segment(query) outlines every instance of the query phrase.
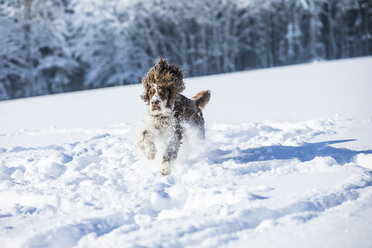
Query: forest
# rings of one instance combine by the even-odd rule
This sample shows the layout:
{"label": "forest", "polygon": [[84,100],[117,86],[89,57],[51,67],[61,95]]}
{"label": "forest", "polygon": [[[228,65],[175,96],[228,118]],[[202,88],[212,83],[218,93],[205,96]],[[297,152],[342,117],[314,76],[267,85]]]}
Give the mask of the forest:
{"label": "forest", "polygon": [[372,55],[372,1],[368,0],[197,0],[144,0],[0,0],[0,100],[51,94],[72,91],[140,83],[143,76],[159,56],[165,57],[171,62],[181,65],[187,77],[248,70],[323,60],[330,60]]}

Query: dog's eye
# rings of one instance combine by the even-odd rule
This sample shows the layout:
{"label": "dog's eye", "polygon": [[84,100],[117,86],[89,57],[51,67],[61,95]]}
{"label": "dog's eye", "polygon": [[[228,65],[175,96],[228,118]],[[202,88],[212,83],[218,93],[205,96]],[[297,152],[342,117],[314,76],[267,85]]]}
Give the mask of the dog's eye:
{"label": "dog's eye", "polygon": [[161,89],[158,89],[158,91],[160,94],[163,93],[163,89],[159,88]]}

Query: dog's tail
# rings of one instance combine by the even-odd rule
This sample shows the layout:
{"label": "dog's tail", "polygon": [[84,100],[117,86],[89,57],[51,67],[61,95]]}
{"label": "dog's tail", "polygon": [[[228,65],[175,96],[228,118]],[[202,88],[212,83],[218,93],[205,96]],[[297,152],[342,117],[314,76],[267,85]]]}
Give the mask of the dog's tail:
{"label": "dog's tail", "polygon": [[211,94],[209,90],[205,90],[198,93],[193,97],[192,96],[192,100],[194,100],[197,106],[202,110],[203,110],[205,106],[206,106],[210,99]]}

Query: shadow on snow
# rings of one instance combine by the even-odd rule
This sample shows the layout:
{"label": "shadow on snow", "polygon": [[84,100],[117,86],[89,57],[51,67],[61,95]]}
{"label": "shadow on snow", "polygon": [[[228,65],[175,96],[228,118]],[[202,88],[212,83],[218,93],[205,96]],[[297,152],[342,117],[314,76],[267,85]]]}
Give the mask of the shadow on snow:
{"label": "shadow on snow", "polygon": [[245,163],[257,161],[278,160],[294,159],[295,158],[303,162],[312,160],[316,157],[332,157],[340,164],[344,164],[353,161],[355,155],[362,153],[367,154],[372,154],[372,150],[356,151],[344,148],[336,148],[328,145],[354,141],[356,139],[349,139],[347,140],[337,140],[314,143],[307,143],[301,146],[283,146],[279,145],[271,146],[267,146],[242,150],[238,148],[231,150],[223,150],[219,149],[213,150],[209,153],[209,162],[214,163],[222,163],[229,160],[233,160],[238,163]]}

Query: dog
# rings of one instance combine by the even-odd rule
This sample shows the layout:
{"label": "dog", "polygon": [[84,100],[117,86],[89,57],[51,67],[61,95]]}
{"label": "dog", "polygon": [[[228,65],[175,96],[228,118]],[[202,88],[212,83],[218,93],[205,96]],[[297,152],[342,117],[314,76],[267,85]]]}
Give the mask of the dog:
{"label": "dog", "polygon": [[165,153],[163,154],[160,172],[164,175],[169,175],[171,171],[171,165],[176,160],[178,152],[180,148],[185,131],[185,125],[195,127],[199,135],[202,140],[205,136],[204,120],[202,111],[210,99],[211,94],[209,90],[198,92],[191,100],[180,93],[185,89],[183,80],[184,76],[184,72],[175,64],[170,65],[164,58],[159,58],[155,65],[149,70],[147,74],[142,80],[144,92],[141,96],[142,100],[148,105],[147,120],[148,128],[145,128],[141,133],[138,145],[145,155],[147,159],[151,160],[155,159],[157,151],[155,143],[155,138],[163,137],[166,141],[166,146]]}

